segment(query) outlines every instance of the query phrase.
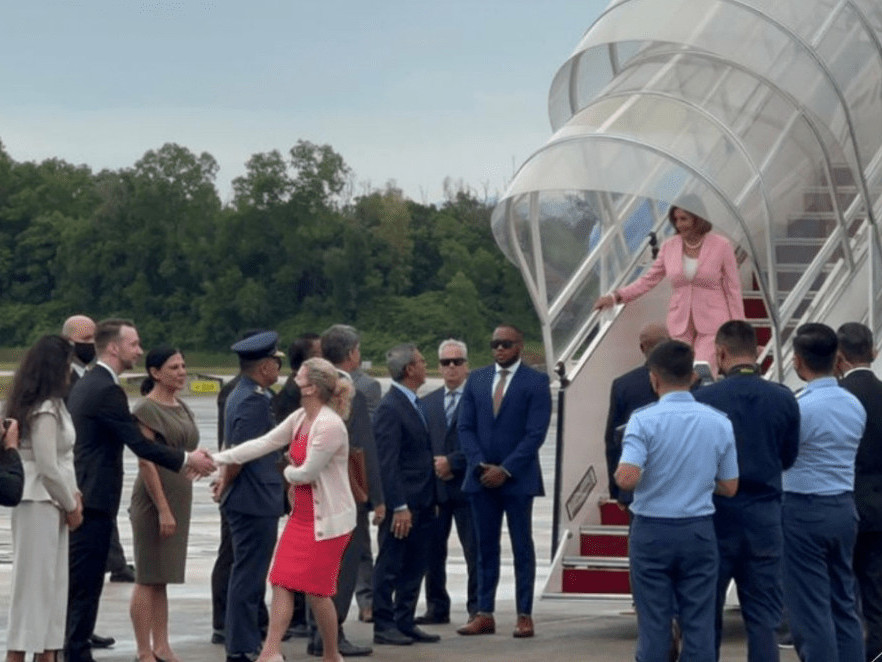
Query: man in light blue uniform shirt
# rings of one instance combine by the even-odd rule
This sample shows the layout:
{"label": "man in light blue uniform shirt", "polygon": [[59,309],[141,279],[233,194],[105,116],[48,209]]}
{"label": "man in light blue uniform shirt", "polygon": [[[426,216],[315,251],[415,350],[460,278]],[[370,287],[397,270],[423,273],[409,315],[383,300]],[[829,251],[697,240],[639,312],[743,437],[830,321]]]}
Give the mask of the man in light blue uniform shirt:
{"label": "man in light blue uniform shirt", "polygon": [[651,352],[647,362],[653,387],[661,400],[633,413],[627,425],[620,462],[614,477],[620,488],[634,491],[630,540],[631,584],[638,617],[637,659],[642,662],[667,661],[670,643],[675,604],[683,637],[682,660],[715,660],[714,610],[718,557],[713,521],[713,493],[733,497],[738,487],[738,467],[733,428],[725,414],[696,402],[688,390],[693,380],[693,349],[683,342],[674,340],[662,343]]}
{"label": "man in light blue uniform shirt", "polygon": [[806,324],[798,327],[793,343],[795,369],[807,385],[798,397],[801,418],[798,456],[793,466],[783,474],[783,502],[782,513],[784,540],[783,578],[785,601],[797,651],[803,662],[864,662],[864,649],[861,625],[856,609],[852,556],[857,532],[857,517],[853,494],[855,456],[866,424],[866,412],[858,399],[839,386],[833,375],[838,343],[834,330],[824,324]]}

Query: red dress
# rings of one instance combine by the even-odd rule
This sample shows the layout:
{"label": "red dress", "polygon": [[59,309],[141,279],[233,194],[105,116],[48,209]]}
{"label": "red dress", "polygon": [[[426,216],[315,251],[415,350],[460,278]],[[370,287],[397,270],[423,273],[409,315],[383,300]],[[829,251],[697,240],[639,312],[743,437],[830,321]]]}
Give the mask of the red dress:
{"label": "red dress", "polygon": [[[269,578],[270,583],[293,591],[328,597],[335,595],[341,559],[352,534],[346,534],[328,540],[315,541],[313,491],[310,484],[291,486],[293,493],[292,510],[276,550]],[[299,466],[305,461],[309,437],[298,430],[290,447],[290,456],[295,466]]]}

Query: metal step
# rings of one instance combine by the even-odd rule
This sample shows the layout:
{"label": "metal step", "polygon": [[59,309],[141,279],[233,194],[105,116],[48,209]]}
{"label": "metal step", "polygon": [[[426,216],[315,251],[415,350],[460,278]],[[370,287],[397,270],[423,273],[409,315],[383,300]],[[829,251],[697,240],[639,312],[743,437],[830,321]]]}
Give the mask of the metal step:
{"label": "metal step", "polygon": [[629,527],[626,525],[585,525],[580,527],[580,534],[593,534],[616,535],[627,536],[629,532]]}
{"label": "metal step", "polygon": [[[802,277],[806,270],[806,265],[795,263],[789,264],[778,264],[776,268],[779,293],[786,293],[793,289]],[[825,264],[809,287],[808,291],[812,294],[816,293],[822,285],[826,277],[832,268],[831,263]]]}
{"label": "metal step", "polygon": [[629,559],[625,557],[582,556],[569,556],[564,558],[562,562],[563,567],[572,568],[595,568],[618,569],[628,569],[630,566]]}
{"label": "metal step", "polygon": [[[784,263],[808,265],[816,258],[817,254],[826,243],[830,237],[781,237],[774,240],[775,257],[778,263]],[[831,253],[830,260],[837,260],[843,258],[842,245]]]}
{"label": "metal step", "polygon": [[788,217],[786,236],[793,238],[808,238],[827,239],[837,224],[837,220],[832,212],[817,212],[807,211]]}
{"label": "metal step", "polygon": [[633,601],[632,596],[628,594],[611,593],[607,594],[601,593],[577,593],[555,592],[544,592],[540,598],[544,600],[565,600],[570,601],[574,600],[595,602],[596,601],[608,602],[614,604],[630,605]]}

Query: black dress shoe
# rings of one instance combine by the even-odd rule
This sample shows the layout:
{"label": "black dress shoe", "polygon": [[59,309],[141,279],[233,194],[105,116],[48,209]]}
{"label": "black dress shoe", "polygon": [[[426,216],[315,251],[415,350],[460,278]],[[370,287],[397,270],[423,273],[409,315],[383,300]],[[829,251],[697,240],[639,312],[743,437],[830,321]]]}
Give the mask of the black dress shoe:
{"label": "black dress shoe", "polygon": [[371,647],[365,646],[359,646],[349,642],[341,630],[338,636],[338,648],[339,654],[345,658],[348,657],[354,657],[367,656],[371,655],[373,651]]}
{"label": "black dress shoe", "polygon": [[392,629],[390,630],[375,630],[373,639],[375,644],[396,645],[400,646],[413,644],[415,640],[396,629]]}
{"label": "black dress shoe", "polygon": [[[341,629],[338,634],[338,650],[340,655],[344,657],[358,657],[371,655],[373,651],[371,647],[355,645],[348,640]],[[307,646],[307,654],[319,657],[323,656],[323,645],[321,637],[317,636],[309,642]]]}
{"label": "black dress shoe", "polygon": [[323,657],[323,646],[322,641],[320,637],[316,637],[308,642],[306,651],[308,655],[319,657]]}
{"label": "black dress shoe", "polygon": [[421,616],[420,616],[415,619],[415,623],[418,625],[450,624],[450,619],[449,615],[445,616],[438,616],[427,612]]}
{"label": "black dress shoe", "polygon": [[117,571],[110,572],[110,581],[116,583],[131,583],[135,581],[134,566],[130,564]]}
{"label": "black dress shoe", "polygon": [[112,647],[116,643],[115,638],[111,637],[103,637],[93,633],[90,637],[89,641],[91,648],[96,649],[104,649]]}
{"label": "black dress shoe", "polygon": [[434,643],[439,642],[441,638],[440,635],[429,633],[416,626],[411,630],[401,632],[405,635],[405,636],[411,638],[417,643]]}
{"label": "black dress shoe", "polygon": [[225,644],[225,635],[224,631],[220,630],[213,630],[210,640],[212,644]]}

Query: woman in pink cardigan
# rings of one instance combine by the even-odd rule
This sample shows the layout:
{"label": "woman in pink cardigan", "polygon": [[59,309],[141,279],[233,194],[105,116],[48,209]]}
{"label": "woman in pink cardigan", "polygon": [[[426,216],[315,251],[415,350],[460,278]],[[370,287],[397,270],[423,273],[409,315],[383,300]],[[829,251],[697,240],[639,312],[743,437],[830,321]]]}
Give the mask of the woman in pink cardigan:
{"label": "woman in pink cardigan", "polygon": [[[669,220],[678,233],[663,243],[656,261],[642,277],[630,284],[598,299],[593,308],[600,310],[635,300],[658,284],[666,276],[670,279],[673,287],[667,318],[668,332],[672,338],[684,341],[693,346],[696,360],[707,361],[715,372],[715,353],[714,338],[719,326],[731,319],[745,319],[739,274],[732,246],[726,238],[710,231],[713,227],[707,220],[680,207],[671,206],[668,213]],[[700,209],[701,205],[697,200],[691,207]]]}
{"label": "woman in pink cardigan", "polygon": [[269,578],[273,590],[268,633],[257,662],[282,662],[281,641],[291,619],[295,591],[305,593],[323,641],[323,659],[329,662],[342,662],[337,645],[337,614],[331,598],[335,593],[341,558],[356,523],[356,506],[351,490],[348,471],[348,433],[343,419],[348,416],[354,388],[348,375],[340,373],[326,359],[312,358],[304,361],[294,379],[301,391],[301,407],[267,434],[213,455],[216,464],[243,463],[288,446],[291,463],[284,470],[285,477],[292,486],[290,492],[292,511],[276,550]]}

